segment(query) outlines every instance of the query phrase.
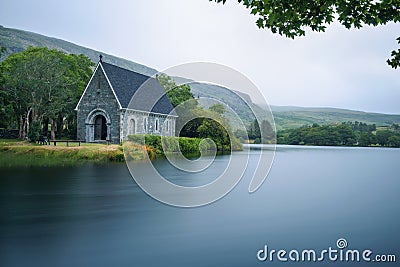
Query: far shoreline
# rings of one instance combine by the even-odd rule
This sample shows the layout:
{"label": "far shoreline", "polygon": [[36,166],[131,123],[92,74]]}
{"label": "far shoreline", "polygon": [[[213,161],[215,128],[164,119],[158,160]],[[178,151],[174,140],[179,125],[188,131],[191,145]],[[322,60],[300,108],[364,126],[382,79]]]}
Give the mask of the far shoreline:
{"label": "far shoreline", "polygon": [[293,144],[260,144],[244,143],[243,146],[244,148],[248,147],[252,147],[255,148],[258,146],[262,147],[262,146],[266,147],[270,147],[274,146],[277,148],[339,148],[344,148],[369,149],[400,149],[400,148],[396,147],[380,146],[356,146],[334,145],[331,146],[327,145],[309,145],[301,144],[303,145]]}

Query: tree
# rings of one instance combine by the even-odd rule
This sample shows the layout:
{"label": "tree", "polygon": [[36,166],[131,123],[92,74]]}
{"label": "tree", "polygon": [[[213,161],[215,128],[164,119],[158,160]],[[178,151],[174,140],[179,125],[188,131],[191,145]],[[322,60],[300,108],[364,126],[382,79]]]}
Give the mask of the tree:
{"label": "tree", "polygon": [[387,146],[388,144],[388,140],[391,135],[392,137],[392,132],[388,130],[378,130],[376,133],[376,139],[377,143],[381,145],[382,146]]}
{"label": "tree", "polygon": [[[392,58],[387,60],[387,63],[392,67],[396,69],[398,68],[396,67],[400,67],[400,49],[399,49],[391,52],[391,54]],[[400,44],[400,36],[398,39],[397,37],[398,44]]]}
{"label": "tree", "polygon": [[231,149],[231,148],[236,150],[241,148],[241,144],[234,136],[230,127],[227,119],[222,116],[225,111],[225,107],[219,103],[213,105],[207,110],[202,108],[191,92],[190,87],[188,84],[177,85],[172,78],[164,74],[161,74],[156,77],[165,90],[168,98],[175,109],[175,111],[178,115],[176,122],[176,128],[180,137],[205,138],[210,138],[216,143],[218,150],[227,151]]}
{"label": "tree", "polygon": [[191,118],[196,117],[195,113],[198,108],[198,104],[191,93],[190,86],[186,84],[181,85],[177,85],[175,81],[172,78],[165,74],[161,74],[156,76],[157,79],[163,87],[166,92],[166,94],[172,105],[175,109],[175,111],[178,115],[176,122],[176,129],[180,130],[179,135],[187,137],[197,137],[197,129],[202,121],[197,119],[188,121]]}
{"label": "tree", "polygon": [[271,124],[268,120],[262,120],[260,130],[262,134],[262,143],[268,143],[275,142],[275,131]]}
{"label": "tree", "polygon": [[240,141],[244,142],[245,140],[249,140],[248,139],[247,131],[241,129],[237,129],[234,133],[235,137],[240,139]]}
{"label": "tree", "polygon": [[34,121],[29,129],[28,136],[29,140],[32,140],[30,141],[35,142],[39,141],[41,126],[39,121]]}
{"label": "tree", "polygon": [[255,120],[251,123],[250,124],[248,128],[248,135],[249,139],[254,139],[261,138],[261,133],[259,124],[257,119],[253,119]]}
{"label": "tree", "polygon": [[[2,91],[12,107],[14,114],[14,119],[18,121],[20,132],[20,138],[24,138],[29,131],[30,124],[38,122],[50,121],[51,125],[51,137],[55,139],[55,131],[57,127],[62,129],[64,120],[76,116],[73,110],[92,72],[91,68],[94,64],[85,55],[78,55],[68,54],[55,50],[39,47],[29,47],[28,49],[19,53],[12,54],[1,63],[0,68],[4,83]],[[46,130],[47,135],[47,124],[42,127]]]}
{"label": "tree", "polygon": [[346,146],[350,146],[356,143],[356,138],[354,132],[350,126],[344,123],[342,123],[336,127],[336,129],[338,132],[341,140],[341,144]]}
{"label": "tree", "polygon": [[190,86],[186,84],[178,85],[175,82],[172,78],[167,75],[163,74],[159,74],[161,75],[157,75],[157,79],[163,87],[166,92],[166,94],[170,101],[174,108],[175,107],[189,100],[194,99],[194,98],[190,90]]}
{"label": "tree", "polygon": [[272,143],[276,141],[275,138],[275,131],[271,124],[268,120],[263,120],[261,121],[261,125],[259,124],[257,119],[255,119],[247,128],[247,132],[249,140],[250,139],[254,139],[255,144],[256,143]]}
{"label": "tree", "polygon": [[202,114],[203,110],[198,104],[198,102],[194,99],[189,101],[185,101],[181,104],[174,108],[178,116],[176,120],[176,129],[179,136],[192,137],[196,137],[196,133],[197,129],[202,122]]}
{"label": "tree", "polygon": [[[360,28],[366,25],[375,26],[387,24],[389,22],[400,22],[400,0],[384,0],[380,1],[360,0],[295,0],[281,0],[277,1],[273,0],[238,0],[239,3],[243,3],[245,7],[251,10],[251,14],[257,16],[256,24],[260,28],[265,28],[269,29],[273,32],[290,38],[305,35],[305,27],[317,32],[324,32],[327,25],[331,24],[335,18],[344,26],[348,29],[353,28]],[[386,61],[391,67],[396,68],[400,65],[400,49],[391,53],[392,58]],[[208,0],[213,1],[225,4],[226,0]],[[400,42],[400,36],[397,40]]]}
{"label": "tree", "polygon": [[0,59],[2,55],[6,50],[6,47],[2,46],[0,48]]}
{"label": "tree", "polygon": [[366,147],[376,143],[376,139],[374,135],[371,133],[366,132],[362,132],[360,135],[359,144],[357,145],[361,146]]}
{"label": "tree", "polygon": [[215,120],[207,118],[205,118],[202,123],[197,129],[199,136],[197,137],[202,138],[209,138],[213,140],[219,150],[230,150],[230,139],[229,134],[226,129],[222,124]]}
{"label": "tree", "polygon": [[225,107],[223,107],[225,106],[219,103],[217,103],[209,107],[209,110],[216,113],[220,115],[224,114],[226,111]]}
{"label": "tree", "polygon": [[393,135],[389,137],[388,140],[388,146],[393,147],[400,147],[400,136],[394,135]]}
{"label": "tree", "polygon": [[378,144],[382,146],[397,146],[400,136],[400,134],[391,129],[391,128],[383,130],[377,130],[376,135],[372,132],[376,130],[376,125],[372,124],[347,122],[336,125],[323,125],[303,126],[299,128],[282,130],[278,132],[277,139],[279,144],[306,145],[343,146],[369,146]]}
{"label": "tree", "polygon": [[[4,89],[3,91],[4,78],[1,71],[1,67],[0,69],[0,128],[12,128],[13,115],[13,109],[8,98],[8,96]],[[0,48],[0,57],[1,59],[3,53],[6,51],[6,47],[2,46]]]}

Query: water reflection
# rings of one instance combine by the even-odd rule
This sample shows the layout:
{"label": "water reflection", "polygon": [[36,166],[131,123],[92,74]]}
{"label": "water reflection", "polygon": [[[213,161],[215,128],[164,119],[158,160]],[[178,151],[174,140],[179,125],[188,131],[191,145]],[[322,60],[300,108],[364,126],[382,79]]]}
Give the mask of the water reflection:
{"label": "water reflection", "polygon": [[[339,237],[345,237],[351,246],[360,249],[368,248],[381,253],[394,253],[400,257],[399,207],[400,199],[399,163],[400,149],[380,149],[328,148],[318,149],[285,147],[277,150],[277,155],[269,177],[260,190],[253,194],[248,194],[249,175],[256,163],[250,158],[250,163],[241,182],[230,194],[214,204],[199,208],[185,209],[171,207],[160,203],[147,196],[134,182],[124,164],[95,165],[61,168],[2,169],[0,181],[0,266],[219,266],[280,266],[292,264],[260,263],[256,261],[256,252],[265,244],[277,248],[325,248],[333,245]],[[157,169],[175,183],[190,186],[208,183],[214,174],[218,174],[226,163],[226,156],[220,156],[206,175],[193,176],[174,170],[162,160],[155,162]],[[251,157],[256,157],[257,150],[251,150]],[[232,154],[240,158],[242,152]],[[386,262],[384,266],[397,266]],[[310,266],[298,263],[293,266]]]}

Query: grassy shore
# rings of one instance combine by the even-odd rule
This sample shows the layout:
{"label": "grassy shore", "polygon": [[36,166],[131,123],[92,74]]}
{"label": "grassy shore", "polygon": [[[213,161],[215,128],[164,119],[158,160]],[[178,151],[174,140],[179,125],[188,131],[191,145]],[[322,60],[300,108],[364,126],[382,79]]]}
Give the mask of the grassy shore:
{"label": "grassy shore", "polygon": [[[146,145],[140,145],[135,142],[125,142],[124,145],[111,145],[91,143],[81,143],[80,147],[77,143],[69,143],[69,147],[64,142],[57,143],[57,146],[52,145],[41,145],[25,141],[5,139],[0,139],[0,167],[21,167],[40,166],[44,167],[51,166],[66,166],[84,164],[89,162],[94,163],[121,162],[125,162],[124,149],[129,160],[144,160],[146,153],[150,159],[160,158],[165,156],[161,146],[161,142],[158,143],[153,140],[161,141],[157,137],[147,136]],[[192,156],[192,152],[198,150],[200,140],[187,138],[178,138],[182,143],[183,152]]]}
{"label": "grassy shore", "polygon": [[41,145],[30,143],[26,141],[10,140],[0,139],[0,167],[36,166],[61,166],[81,164],[87,162],[103,163],[104,162],[124,162],[124,156],[122,146],[118,145],[92,144],[81,144],[81,147],[76,144],[69,144],[68,148],[65,143],[57,143],[57,146],[51,145]]}
{"label": "grassy shore", "polygon": [[[129,140],[122,145],[112,145],[89,143],[82,143],[79,147],[77,143],[69,143],[69,146],[61,142],[56,145],[41,145],[19,140],[0,139],[0,167],[14,167],[45,166],[63,166],[83,164],[89,162],[97,163],[118,162],[125,162],[124,151],[127,156],[127,160],[142,160],[146,158],[146,152],[150,159],[160,158],[165,156],[165,152],[161,142],[161,136],[143,135],[138,135],[134,136],[129,136]],[[204,152],[211,151],[212,147],[209,142],[202,142],[202,140],[197,138],[175,137],[165,137],[165,148],[167,153],[176,153],[180,150],[185,156],[192,157],[200,156],[200,149]],[[137,139],[143,139],[140,143]],[[231,150],[227,148],[227,152]],[[223,150],[218,152],[224,152]]]}

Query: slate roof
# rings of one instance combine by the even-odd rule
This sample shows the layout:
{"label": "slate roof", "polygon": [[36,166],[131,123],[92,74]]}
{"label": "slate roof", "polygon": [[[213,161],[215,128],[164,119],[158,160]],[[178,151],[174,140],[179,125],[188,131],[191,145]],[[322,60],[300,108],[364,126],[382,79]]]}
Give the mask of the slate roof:
{"label": "slate roof", "polygon": [[165,93],[164,89],[158,81],[154,78],[131,71],[105,62],[100,62],[109,80],[120,103],[123,108],[128,108],[148,112],[153,112],[155,113],[177,115],[173,110],[172,114],[173,107]]}

